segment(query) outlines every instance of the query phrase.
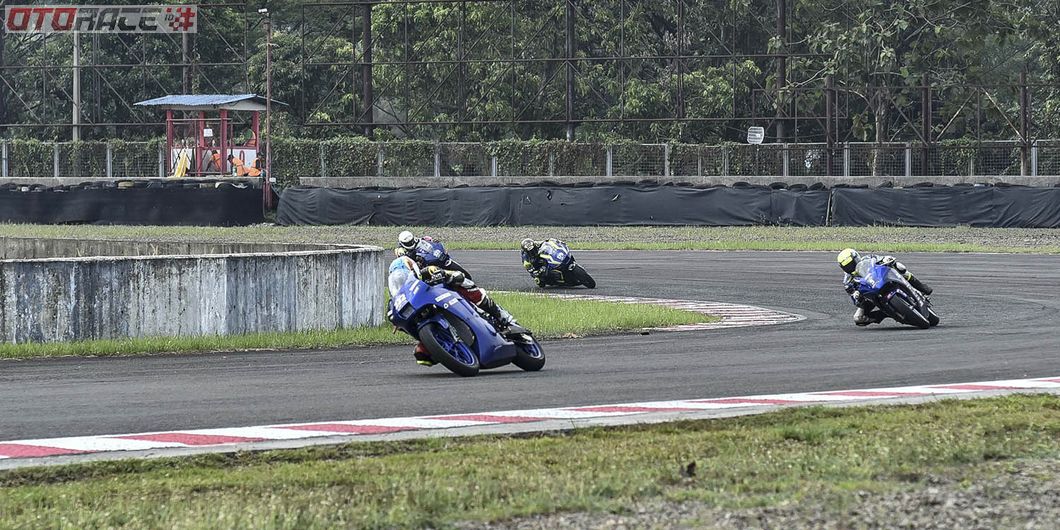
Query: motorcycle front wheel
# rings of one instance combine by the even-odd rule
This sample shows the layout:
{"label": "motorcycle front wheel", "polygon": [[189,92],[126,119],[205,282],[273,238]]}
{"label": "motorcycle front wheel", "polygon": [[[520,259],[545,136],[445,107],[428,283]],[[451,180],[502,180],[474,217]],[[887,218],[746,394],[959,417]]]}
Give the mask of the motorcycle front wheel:
{"label": "motorcycle front wheel", "polygon": [[454,334],[436,322],[429,322],[421,328],[418,333],[420,340],[431,355],[432,360],[441,364],[454,373],[464,377],[469,377],[477,375],[480,369],[479,359],[466,343],[461,340]]}
{"label": "motorcycle front wheel", "polygon": [[891,298],[889,302],[890,306],[901,318],[903,323],[923,329],[927,329],[931,327],[929,320],[922,315],[919,311],[903,298],[896,295]]}

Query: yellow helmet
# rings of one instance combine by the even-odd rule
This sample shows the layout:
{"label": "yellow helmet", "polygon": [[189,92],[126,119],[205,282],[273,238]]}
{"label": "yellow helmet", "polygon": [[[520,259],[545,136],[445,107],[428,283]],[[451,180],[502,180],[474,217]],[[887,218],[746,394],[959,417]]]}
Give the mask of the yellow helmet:
{"label": "yellow helmet", "polygon": [[858,252],[852,248],[847,248],[838,253],[837,260],[842,270],[848,274],[853,274],[855,270],[860,257]]}

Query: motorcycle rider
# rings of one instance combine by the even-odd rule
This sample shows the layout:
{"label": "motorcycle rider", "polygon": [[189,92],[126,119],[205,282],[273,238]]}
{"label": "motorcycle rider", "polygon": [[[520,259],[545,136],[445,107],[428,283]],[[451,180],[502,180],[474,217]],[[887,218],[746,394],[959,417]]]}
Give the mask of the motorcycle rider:
{"label": "motorcycle rider", "polygon": [[881,322],[886,316],[884,312],[876,307],[872,301],[863,297],[857,289],[859,275],[858,264],[867,260],[871,263],[891,267],[899,273],[916,289],[925,295],[930,295],[934,290],[914,276],[903,264],[890,255],[860,255],[854,248],[848,248],[841,251],[837,256],[837,260],[844,273],[843,285],[846,291],[850,296],[857,308],[853,317],[856,325],[863,326]]}
{"label": "motorcycle rider", "polygon": [[[422,268],[427,266],[424,260],[417,255],[417,248],[420,244],[421,240],[428,243],[435,242],[435,239],[427,235],[417,238],[411,231],[405,230],[400,233],[398,237],[398,246],[395,250],[395,255],[399,257],[408,257],[414,260]],[[441,265],[444,268],[461,272],[470,280],[471,274],[458,263],[450,257],[446,255],[446,262]]]}
{"label": "motorcycle rider", "polygon": [[562,240],[552,239],[552,238],[539,241],[529,238],[524,238],[520,244],[521,250],[521,255],[524,267],[534,279],[538,287],[544,287],[550,283],[547,272],[548,257],[548,253],[541,251],[543,245],[563,244]]}
{"label": "motorcycle rider", "polygon": [[[456,292],[487,316],[501,333],[517,323],[513,316],[496,303],[485,290],[479,287],[462,272],[454,270],[449,270],[433,265],[420,269],[414,261],[406,256],[397,257],[391,264],[388,281],[391,296],[395,295],[410,277],[416,277],[431,285],[442,284]],[[420,341],[413,350],[417,364],[431,367],[435,364],[426,348]]]}

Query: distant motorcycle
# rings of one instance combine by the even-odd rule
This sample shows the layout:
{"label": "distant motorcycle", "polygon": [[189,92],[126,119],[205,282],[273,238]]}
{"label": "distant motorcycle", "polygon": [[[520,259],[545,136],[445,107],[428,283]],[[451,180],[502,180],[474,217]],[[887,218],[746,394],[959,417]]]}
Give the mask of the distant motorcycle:
{"label": "distant motorcycle", "polygon": [[545,260],[546,268],[540,272],[543,285],[565,286],[572,287],[582,285],[591,289],[596,288],[596,282],[586,270],[578,264],[566,244],[560,241],[547,240],[541,244],[537,254]]}
{"label": "distant motorcycle", "polygon": [[889,317],[900,323],[925,329],[938,325],[940,321],[939,317],[933,310],[929,299],[912,286],[905,278],[892,267],[875,263],[871,260],[865,260],[858,264],[858,292],[872,302]]}
{"label": "distant motorcycle", "polygon": [[511,363],[526,371],[538,371],[545,365],[545,356],[543,350],[530,331],[516,324],[511,325],[503,334],[499,333],[495,325],[477,308],[456,292],[441,285],[432,285],[411,277],[393,293],[388,305],[387,318],[395,326],[421,342],[434,360],[460,376],[475,376],[482,369],[491,369]]}

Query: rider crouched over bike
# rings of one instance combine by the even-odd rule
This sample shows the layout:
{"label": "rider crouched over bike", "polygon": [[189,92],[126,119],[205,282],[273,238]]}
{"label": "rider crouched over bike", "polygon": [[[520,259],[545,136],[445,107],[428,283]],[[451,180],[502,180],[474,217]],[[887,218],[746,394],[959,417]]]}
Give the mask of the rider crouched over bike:
{"label": "rider crouched over bike", "polygon": [[[543,287],[557,283],[556,278],[549,278],[548,261],[550,257],[548,250],[542,251],[543,246],[550,246],[563,243],[555,239],[548,239],[537,241],[531,238],[522,239],[521,246],[521,255],[524,268],[530,273],[538,287]],[[559,275],[558,271],[554,274]]]}
{"label": "rider crouched over bike", "polygon": [[422,268],[428,266],[427,257],[434,261],[440,261],[439,265],[446,269],[458,271],[464,274],[467,278],[471,279],[471,274],[445,252],[439,241],[427,235],[420,237],[415,237],[411,231],[405,230],[398,235],[398,245],[395,249],[395,256],[410,258]]}
{"label": "rider crouched over bike", "polygon": [[866,326],[873,323],[880,323],[887,315],[877,307],[874,302],[862,296],[858,289],[858,280],[861,276],[859,264],[884,265],[892,268],[902,275],[909,283],[913,287],[925,295],[930,295],[933,290],[910,272],[907,267],[890,255],[860,255],[854,248],[847,248],[840,252],[836,259],[844,273],[843,285],[857,308],[853,317],[855,325]]}
{"label": "rider crouched over bike", "polygon": [[[483,313],[486,318],[492,322],[501,333],[517,323],[513,316],[496,303],[485,290],[478,286],[461,271],[449,270],[433,265],[420,269],[412,259],[403,256],[395,259],[390,265],[388,283],[392,297],[411,276],[433,285],[442,284],[460,295]],[[435,364],[427,350],[422,343],[417,343],[413,354],[418,365],[431,366]]]}

